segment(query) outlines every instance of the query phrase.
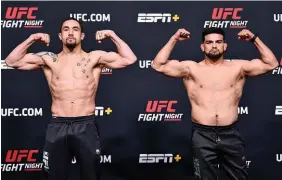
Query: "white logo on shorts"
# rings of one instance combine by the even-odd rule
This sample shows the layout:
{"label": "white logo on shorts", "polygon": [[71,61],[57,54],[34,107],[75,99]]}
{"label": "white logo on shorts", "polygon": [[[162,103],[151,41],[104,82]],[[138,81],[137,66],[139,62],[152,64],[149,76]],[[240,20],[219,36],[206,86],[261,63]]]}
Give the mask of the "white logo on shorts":
{"label": "white logo on shorts", "polygon": [[194,158],[193,157],[194,167],[194,175],[197,177],[201,178],[200,167],[200,163],[198,159]]}
{"label": "white logo on shorts", "polygon": [[98,149],[96,149],[96,154],[99,155],[100,155],[100,150]]}
{"label": "white logo on shorts", "polygon": [[49,153],[45,151],[43,153],[43,158],[44,168],[47,172],[48,169],[49,171],[48,160]]}

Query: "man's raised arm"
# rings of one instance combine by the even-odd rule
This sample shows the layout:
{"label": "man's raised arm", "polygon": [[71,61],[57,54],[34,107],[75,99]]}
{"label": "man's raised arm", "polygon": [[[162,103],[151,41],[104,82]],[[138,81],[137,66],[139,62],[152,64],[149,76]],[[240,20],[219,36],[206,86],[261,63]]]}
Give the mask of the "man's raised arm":
{"label": "man's raised arm", "polygon": [[182,41],[186,40],[190,38],[190,33],[184,29],[179,29],[170,39],[166,44],[159,52],[155,58],[152,63],[152,68],[157,71],[163,73],[168,76],[175,77],[181,77],[188,76],[189,72],[189,64],[193,62],[191,61],[184,61],[180,62],[177,60],[169,60],[169,57],[175,45],[178,41]]}
{"label": "man's raised arm", "polygon": [[36,41],[41,41],[47,44],[47,46],[48,46],[50,42],[50,38],[48,34],[38,33],[34,34],[33,34],[27,39],[20,44],[6,57],[5,61],[8,66],[23,70],[31,70],[40,68],[41,65],[45,65],[44,59],[40,58],[44,55],[48,55],[52,57],[53,58],[55,58],[53,53],[47,52],[35,53],[37,54],[31,53],[27,53],[28,48]]}
{"label": "man's raised arm", "polygon": [[259,51],[261,55],[261,59],[254,59],[250,61],[244,60],[242,62],[242,69],[244,74],[248,76],[253,76],[260,75],[272,70],[278,66],[279,64],[275,56],[271,50],[261,41],[259,37],[255,36],[253,33],[248,30],[244,29],[246,30],[242,30],[239,34],[238,33],[239,39],[243,39],[249,41],[253,41],[254,44]]}
{"label": "man's raised arm", "polygon": [[100,44],[102,40],[106,38],[110,38],[115,44],[117,48],[118,53],[114,52],[110,52],[100,51],[98,52],[102,55],[101,56],[98,63],[104,65],[108,68],[115,69],[119,68],[123,68],[133,64],[137,61],[137,58],[129,46],[112,31],[110,30],[104,30],[100,31],[97,31],[96,36],[96,41],[97,39]]}

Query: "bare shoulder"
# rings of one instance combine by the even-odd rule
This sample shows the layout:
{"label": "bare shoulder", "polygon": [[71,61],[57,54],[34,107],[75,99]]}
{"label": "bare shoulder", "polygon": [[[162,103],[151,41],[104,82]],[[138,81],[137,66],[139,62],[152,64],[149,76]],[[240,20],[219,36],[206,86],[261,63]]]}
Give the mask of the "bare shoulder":
{"label": "bare shoulder", "polygon": [[243,66],[245,64],[249,62],[249,61],[241,59],[230,59],[225,61],[231,65],[239,66]]}
{"label": "bare shoulder", "polygon": [[53,62],[57,62],[58,60],[58,55],[52,52],[44,51],[36,53],[32,54],[42,58],[43,60],[47,61],[51,60]]}
{"label": "bare shoulder", "polygon": [[182,63],[180,64],[184,64],[182,65],[193,67],[191,66],[196,66],[198,63],[192,60],[185,60],[180,62]]}
{"label": "bare shoulder", "polygon": [[88,54],[92,57],[90,58],[96,58],[94,59],[98,58],[98,59],[102,56],[106,54],[108,52],[101,50],[95,50],[93,51],[92,51]]}

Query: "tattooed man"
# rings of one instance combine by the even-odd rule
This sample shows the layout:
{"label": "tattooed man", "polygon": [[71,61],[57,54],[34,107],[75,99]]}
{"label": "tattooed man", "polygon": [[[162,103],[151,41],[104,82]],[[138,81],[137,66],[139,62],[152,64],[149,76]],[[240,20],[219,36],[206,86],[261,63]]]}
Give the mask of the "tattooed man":
{"label": "tattooed man", "polygon": [[48,82],[50,88],[52,99],[52,117],[47,129],[46,136],[46,141],[43,154],[44,169],[49,180],[61,180],[66,178],[68,172],[68,168],[71,162],[71,159],[74,155],[80,166],[81,175],[81,179],[86,180],[94,180],[98,179],[97,165],[99,159],[100,149],[99,134],[94,115],[95,109],[95,98],[98,86],[100,75],[103,67],[111,68],[113,69],[126,67],[135,63],[137,58],[128,45],[122,40],[111,30],[102,30],[96,32],[96,39],[99,43],[106,38],[110,38],[116,46],[118,52],[106,52],[101,50],[97,50],[87,53],[82,49],[81,42],[85,36],[81,22],[75,19],[69,18],[62,22],[60,29],[59,38],[62,42],[62,51],[58,54],[50,52],[27,53],[27,49],[36,41],[40,41],[49,46],[50,38],[48,34],[40,33],[33,34],[27,39],[16,47],[8,56],[6,60],[7,65],[22,70],[30,70],[42,68]]}

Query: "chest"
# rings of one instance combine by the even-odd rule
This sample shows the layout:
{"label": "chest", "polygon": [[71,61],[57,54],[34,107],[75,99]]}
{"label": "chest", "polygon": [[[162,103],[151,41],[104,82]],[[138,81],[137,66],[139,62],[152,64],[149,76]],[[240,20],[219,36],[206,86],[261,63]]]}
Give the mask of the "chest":
{"label": "chest", "polygon": [[191,75],[191,80],[195,83],[201,88],[223,89],[224,89],[228,87],[232,87],[238,83],[239,81],[243,79],[242,75],[241,74],[240,68],[239,68],[232,66],[223,66],[219,67],[199,67],[192,72]]}
{"label": "chest", "polygon": [[93,69],[96,64],[95,61],[89,58],[71,58],[65,59],[67,58],[60,58],[62,59],[58,59],[57,65],[54,65],[52,69],[53,73],[53,76],[58,79],[58,78],[63,79],[73,79],[88,78],[92,76]]}

